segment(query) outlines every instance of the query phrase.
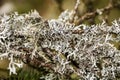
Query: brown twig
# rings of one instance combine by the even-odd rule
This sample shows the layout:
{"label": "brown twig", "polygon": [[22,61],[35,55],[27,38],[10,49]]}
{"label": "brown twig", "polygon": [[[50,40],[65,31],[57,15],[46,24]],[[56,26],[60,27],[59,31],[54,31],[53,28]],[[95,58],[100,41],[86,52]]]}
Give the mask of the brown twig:
{"label": "brown twig", "polygon": [[80,4],[80,0],[76,0],[76,4],[74,8],[73,13],[71,17],[72,17],[70,22],[73,23],[74,23],[75,19],[75,17],[77,14],[78,12],[79,14],[78,8]]}
{"label": "brown twig", "polygon": [[85,14],[78,19],[76,23],[78,25],[85,21],[86,20],[87,20],[100,14],[101,13],[103,13],[110,10],[114,7],[112,4],[108,4],[105,8],[99,9],[99,12],[98,10],[88,13]]}

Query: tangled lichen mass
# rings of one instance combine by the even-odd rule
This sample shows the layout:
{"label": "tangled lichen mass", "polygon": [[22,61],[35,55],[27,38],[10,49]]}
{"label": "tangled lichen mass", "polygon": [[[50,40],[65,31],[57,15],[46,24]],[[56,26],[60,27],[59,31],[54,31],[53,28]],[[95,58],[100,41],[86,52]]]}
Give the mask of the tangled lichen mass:
{"label": "tangled lichen mass", "polygon": [[[62,78],[67,78],[71,76],[68,76],[74,73],[81,79],[90,80],[95,80],[99,79],[104,80],[115,79],[120,76],[120,51],[116,48],[112,42],[118,42],[120,39],[120,20],[117,20],[113,21],[111,26],[108,26],[103,20],[103,23],[89,26],[84,24],[79,25],[75,25],[75,24],[69,22],[69,19],[70,16],[65,13],[61,13],[63,14],[57,19],[45,20],[35,11],[33,11],[27,14],[21,14],[15,13],[10,15],[6,15],[0,16],[0,57],[1,59],[8,58],[10,61],[8,69],[9,69],[10,74],[17,74],[16,69],[17,67],[22,68],[23,64],[28,64],[35,67],[36,68],[43,68],[50,71],[49,72],[49,73],[43,77],[52,75],[52,79],[57,77]],[[66,15],[67,18],[63,17],[61,16]],[[57,74],[60,76],[54,75],[52,74]],[[115,37],[112,35],[116,34],[116,36]]]}

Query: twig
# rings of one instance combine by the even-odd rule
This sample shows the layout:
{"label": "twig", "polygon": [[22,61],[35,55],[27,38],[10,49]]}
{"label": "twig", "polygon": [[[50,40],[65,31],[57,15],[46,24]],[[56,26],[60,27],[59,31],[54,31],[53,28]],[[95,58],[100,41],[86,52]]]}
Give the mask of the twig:
{"label": "twig", "polygon": [[109,5],[104,8],[100,9],[99,8],[99,12],[98,10],[88,13],[85,14],[78,19],[76,23],[78,25],[85,21],[86,20],[87,20],[100,14],[101,13],[103,13],[110,10],[114,7],[112,4],[107,4]]}
{"label": "twig", "polygon": [[78,8],[80,4],[80,0],[77,0],[76,3],[75,7],[74,8],[73,13],[71,17],[72,17],[71,22],[72,23],[74,23],[75,19],[74,19],[78,12],[79,12],[78,9]]}

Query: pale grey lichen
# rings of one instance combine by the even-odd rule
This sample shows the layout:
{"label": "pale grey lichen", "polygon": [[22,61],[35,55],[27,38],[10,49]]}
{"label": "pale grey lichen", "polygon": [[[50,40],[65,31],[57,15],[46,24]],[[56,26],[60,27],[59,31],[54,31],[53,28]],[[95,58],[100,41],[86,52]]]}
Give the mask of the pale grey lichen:
{"label": "pale grey lichen", "polygon": [[[25,56],[29,53],[31,60],[34,60],[34,57],[43,57],[44,60],[45,58],[45,64],[49,62],[49,61],[53,63],[54,63],[52,67],[54,72],[59,74],[64,77],[64,74],[70,74],[74,73],[78,75],[81,79],[88,80],[98,80],[96,79],[104,80],[115,79],[116,77],[120,77],[120,51],[111,42],[120,41],[120,20],[116,20],[111,24],[113,25],[109,26],[103,21],[103,23],[89,26],[83,24],[76,26],[61,18],[48,20],[46,21],[42,19],[36,11],[32,12],[27,14],[23,14],[19,15],[18,13],[15,13],[11,15],[6,15],[0,16],[0,58],[9,58],[10,62],[9,66],[10,74],[16,74],[16,64],[18,67],[22,67],[23,63],[21,62],[27,62],[27,60]],[[66,18],[66,15],[68,20],[67,12],[65,12],[65,16]],[[56,76],[52,74],[49,74],[50,76],[55,77]],[[114,34],[118,35],[114,38],[113,36]],[[39,65],[38,67],[42,65],[42,63],[37,65]],[[64,13],[61,14],[64,15]],[[47,57],[45,56],[48,55]]]}

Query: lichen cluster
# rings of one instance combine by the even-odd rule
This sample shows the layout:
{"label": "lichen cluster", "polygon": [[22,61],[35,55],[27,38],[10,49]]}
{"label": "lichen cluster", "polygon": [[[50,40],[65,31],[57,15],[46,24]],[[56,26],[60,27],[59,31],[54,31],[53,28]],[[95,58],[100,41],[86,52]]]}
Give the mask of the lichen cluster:
{"label": "lichen cluster", "polygon": [[[31,13],[18,15],[20,14],[16,13],[15,13],[11,15],[6,15],[0,16],[0,59],[9,58],[10,61],[8,69],[10,70],[10,74],[17,74],[16,72],[16,68],[18,67],[22,67],[23,63],[29,64],[36,67],[37,68],[45,68],[45,69],[50,71],[50,75],[53,80],[57,75],[58,74],[61,78],[65,77],[66,79],[70,77],[70,75],[74,73],[75,74],[81,79],[86,80],[98,80],[96,79],[104,80],[115,79],[120,77],[120,51],[114,46],[114,42],[118,42],[120,39],[120,20],[117,20],[113,21],[111,26],[108,26],[103,20],[103,23],[89,26],[84,24],[79,25],[75,25],[75,24],[69,22],[70,16],[70,12],[65,12],[57,19],[46,20],[42,19],[36,11],[32,11]],[[48,77],[48,74],[45,76]]]}

